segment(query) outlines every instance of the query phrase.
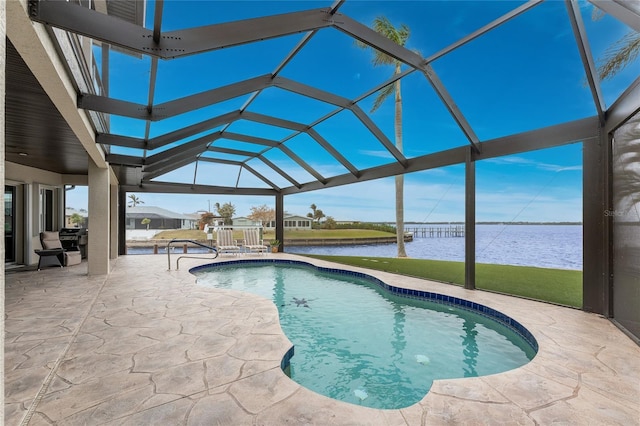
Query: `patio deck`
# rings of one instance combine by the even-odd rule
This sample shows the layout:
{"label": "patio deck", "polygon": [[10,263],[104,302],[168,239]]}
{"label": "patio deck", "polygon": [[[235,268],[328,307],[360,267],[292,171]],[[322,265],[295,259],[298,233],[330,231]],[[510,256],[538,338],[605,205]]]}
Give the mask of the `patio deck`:
{"label": "patio deck", "polygon": [[[164,255],[123,256],[112,262],[112,275],[86,277],[86,263],[68,268],[6,274],[5,367],[5,425],[91,424],[124,425],[165,424],[275,425],[288,424],[410,425],[471,424],[572,424],[629,425],[640,424],[640,348],[606,319],[572,309],[379,272],[338,266],[342,268],[364,271],[391,284],[448,294],[491,306],[518,320],[536,336],[540,349],[536,357],[524,367],[504,373],[476,378],[436,381],[422,402],[401,410],[377,410],[339,402],[317,394],[290,380],[280,369],[281,358],[290,345],[279,326],[277,311],[271,302],[252,295],[198,287],[188,268],[207,261],[183,259],[180,271],[168,271]],[[273,256],[302,259],[292,255],[278,254]],[[321,266],[328,263],[305,259]]]}

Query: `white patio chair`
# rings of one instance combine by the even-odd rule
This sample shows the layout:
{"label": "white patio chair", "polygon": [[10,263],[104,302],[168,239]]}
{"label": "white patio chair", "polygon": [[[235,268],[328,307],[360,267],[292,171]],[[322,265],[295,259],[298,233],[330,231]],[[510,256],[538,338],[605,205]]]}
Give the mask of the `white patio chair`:
{"label": "white patio chair", "polygon": [[252,228],[243,230],[245,243],[244,246],[245,250],[249,253],[260,253],[267,254],[269,247],[264,244],[263,240],[260,239],[259,229],[255,228]]}
{"label": "white patio chair", "polygon": [[240,247],[237,242],[237,240],[233,239],[233,231],[226,229],[221,229],[216,232],[216,247],[219,254],[227,253],[236,254],[240,253]]}

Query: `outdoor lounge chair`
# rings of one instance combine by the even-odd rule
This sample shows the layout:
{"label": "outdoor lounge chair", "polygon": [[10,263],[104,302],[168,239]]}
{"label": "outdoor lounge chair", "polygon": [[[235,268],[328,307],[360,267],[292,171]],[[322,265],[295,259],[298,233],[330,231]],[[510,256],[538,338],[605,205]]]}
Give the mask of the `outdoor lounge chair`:
{"label": "outdoor lounge chair", "polygon": [[250,253],[267,253],[269,247],[263,244],[265,243],[260,238],[259,229],[255,228],[252,228],[243,230],[245,243],[244,246],[245,250]]}
{"label": "outdoor lounge chair", "polygon": [[38,270],[45,266],[69,266],[81,263],[81,253],[78,248],[68,250],[64,249],[60,240],[58,231],[46,231],[40,233],[40,239],[43,250],[35,250],[35,253],[39,255]]}
{"label": "outdoor lounge chair", "polygon": [[236,254],[240,252],[240,248],[236,240],[233,239],[233,231],[229,229],[221,229],[216,232],[216,247],[219,254],[226,253],[232,253]]}

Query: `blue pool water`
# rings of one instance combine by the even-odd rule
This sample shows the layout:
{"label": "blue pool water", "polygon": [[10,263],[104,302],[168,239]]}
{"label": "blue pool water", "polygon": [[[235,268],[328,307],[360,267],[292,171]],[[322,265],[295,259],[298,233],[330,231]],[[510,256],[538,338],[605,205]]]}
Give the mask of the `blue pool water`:
{"label": "blue pool water", "polygon": [[[253,261],[234,261],[193,269],[199,285],[250,292],[271,299],[278,308],[283,331],[294,345],[295,352],[286,371],[294,381],[312,390],[335,399],[370,407],[388,409],[407,407],[423,399],[435,379],[481,376],[506,371],[524,365],[535,356],[535,340],[528,342],[521,333],[482,314],[447,303],[419,300],[393,294],[380,287],[381,283],[367,277],[319,270],[303,262]],[[502,315],[494,311],[491,315]]]}

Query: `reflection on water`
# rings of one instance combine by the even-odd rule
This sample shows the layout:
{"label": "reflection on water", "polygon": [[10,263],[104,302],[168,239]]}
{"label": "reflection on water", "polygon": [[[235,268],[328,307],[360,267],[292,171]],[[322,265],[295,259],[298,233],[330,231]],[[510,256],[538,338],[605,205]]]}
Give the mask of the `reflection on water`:
{"label": "reflection on water", "polygon": [[462,337],[464,359],[463,361],[466,366],[464,369],[464,377],[475,377],[478,375],[476,370],[477,358],[479,350],[476,340],[476,337],[478,333],[475,329],[475,323],[466,319],[465,319],[462,327],[465,332],[461,337]]}

